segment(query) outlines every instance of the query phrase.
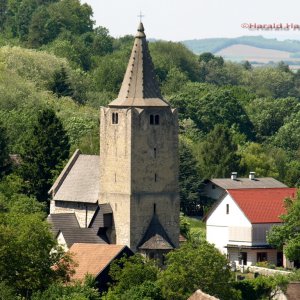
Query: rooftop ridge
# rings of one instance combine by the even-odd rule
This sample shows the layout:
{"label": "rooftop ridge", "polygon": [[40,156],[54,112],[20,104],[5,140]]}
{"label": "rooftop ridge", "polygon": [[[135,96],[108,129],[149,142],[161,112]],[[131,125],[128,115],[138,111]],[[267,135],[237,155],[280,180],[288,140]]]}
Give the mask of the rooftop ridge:
{"label": "rooftop ridge", "polygon": [[74,165],[81,153],[82,152],[78,149],[76,149],[76,150],[61,173],[52,186],[48,192],[48,194],[53,194],[52,197],[53,199],[53,197],[59,189],[66,177]]}

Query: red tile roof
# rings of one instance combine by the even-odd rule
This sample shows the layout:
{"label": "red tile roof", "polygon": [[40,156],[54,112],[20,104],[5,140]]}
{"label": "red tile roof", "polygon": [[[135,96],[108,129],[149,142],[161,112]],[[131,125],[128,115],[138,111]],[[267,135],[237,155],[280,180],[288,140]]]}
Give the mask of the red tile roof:
{"label": "red tile roof", "polygon": [[284,205],[284,199],[288,197],[295,198],[296,194],[296,188],[270,188],[268,189],[254,189],[232,190],[228,190],[228,192],[232,197],[240,208],[244,213],[251,223],[278,223],[283,221],[278,217],[286,212]]}
{"label": "red tile roof", "polygon": [[75,279],[83,279],[87,273],[92,275],[96,277],[100,273],[116,258],[116,256],[122,252],[126,246],[121,245],[105,244],[94,244],[76,243],[72,245],[69,251],[74,255],[74,261],[79,264],[75,269],[75,273],[72,278]]}

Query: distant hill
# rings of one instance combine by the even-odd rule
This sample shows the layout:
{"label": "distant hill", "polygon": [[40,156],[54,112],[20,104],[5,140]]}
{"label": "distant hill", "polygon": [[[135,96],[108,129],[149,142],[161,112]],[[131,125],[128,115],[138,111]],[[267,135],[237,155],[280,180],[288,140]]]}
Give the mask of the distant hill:
{"label": "distant hill", "polygon": [[230,46],[235,45],[246,45],[259,48],[266,49],[270,49],[290,52],[293,53],[300,52],[300,41],[292,40],[279,41],[276,39],[268,39],[261,36],[241,36],[243,37],[231,38],[214,38],[204,39],[186,40],[181,42],[188,47],[192,51],[197,54],[205,52],[209,52],[216,53],[221,50]]}

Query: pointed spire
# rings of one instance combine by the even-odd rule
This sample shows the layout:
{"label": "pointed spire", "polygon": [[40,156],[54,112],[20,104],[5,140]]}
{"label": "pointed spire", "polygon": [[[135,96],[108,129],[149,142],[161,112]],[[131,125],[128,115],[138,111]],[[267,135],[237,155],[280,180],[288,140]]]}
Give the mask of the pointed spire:
{"label": "pointed spire", "polygon": [[157,107],[167,107],[170,105],[162,98],[161,94],[154,70],[154,66],[151,58],[142,22],[140,22],[137,31],[131,55],[120,91],[117,99],[116,99],[109,104],[110,107],[116,106],[129,107],[133,106],[138,107],[152,106]]}

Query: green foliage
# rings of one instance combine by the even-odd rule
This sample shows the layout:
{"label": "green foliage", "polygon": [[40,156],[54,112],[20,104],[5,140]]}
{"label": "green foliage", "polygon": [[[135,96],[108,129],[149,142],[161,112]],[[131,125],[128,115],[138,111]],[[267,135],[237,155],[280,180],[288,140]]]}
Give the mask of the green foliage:
{"label": "green foliage", "polygon": [[235,90],[230,88],[218,88],[212,85],[195,83],[187,83],[181,91],[171,97],[171,103],[179,109],[179,115],[180,119],[184,119],[191,118],[197,126],[197,128],[207,133],[213,129],[216,124],[221,124],[230,128],[236,126],[239,132],[244,133],[249,138],[253,138],[253,126],[238,99]]}
{"label": "green foliage", "polygon": [[283,249],[284,252],[287,258],[292,261],[296,260],[300,261],[300,235],[299,231],[300,225],[300,192],[298,191],[297,195],[295,200],[287,199],[285,205],[287,210],[287,214],[280,216],[283,221],[283,226],[273,226],[267,236],[268,243],[274,246],[279,249]]}
{"label": "green foliage", "polygon": [[285,291],[289,280],[287,276],[280,275],[268,276],[270,277],[263,276],[259,276],[254,279],[248,279],[240,281],[234,282],[234,286],[236,289],[241,291],[243,300],[249,300],[272,299],[276,299],[276,297],[280,292]]}
{"label": "green foliage", "polygon": [[0,300],[16,300],[17,298],[17,297],[13,288],[7,284],[8,283],[3,281],[1,282],[0,283]]}
{"label": "green foliage", "polygon": [[50,90],[55,93],[58,97],[72,96],[73,92],[71,88],[68,76],[66,71],[64,67],[60,67],[62,68],[58,71],[55,71],[54,75],[53,76],[53,80],[49,85]]}
{"label": "green foliage", "polygon": [[282,98],[295,95],[293,76],[292,72],[287,72],[283,71],[278,68],[256,68],[249,72],[246,72],[244,77],[242,81],[243,85],[247,86],[260,97],[265,97]]}
{"label": "green foliage", "polygon": [[291,151],[297,151],[300,147],[300,111],[298,111],[298,112],[290,116],[289,118],[273,137],[273,143],[277,146],[281,147],[286,150]]}
{"label": "green foliage", "polygon": [[150,43],[149,46],[151,54],[155,68],[156,73],[160,81],[163,82],[167,79],[169,72],[175,67],[181,72],[186,74],[189,80],[195,81],[199,79],[198,71],[199,69],[196,56],[180,43],[159,41],[154,43]]}
{"label": "green foliage", "polygon": [[84,34],[84,33],[92,31],[93,23],[91,19],[92,14],[92,10],[90,6],[86,4],[81,4],[79,0],[63,0],[46,6],[42,6],[37,9],[33,15],[29,27],[28,42],[31,47],[38,47],[44,44],[51,42],[63,32],[68,31],[76,35]]}
{"label": "green foliage", "polygon": [[55,247],[55,243],[46,222],[42,220],[39,214],[26,214],[12,210],[10,213],[1,214],[0,229],[0,282],[4,281],[18,293],[23,296],[28,296],[35,290],[43,289],[49,285],[56,277],[56,272],[50,268],[60,259],[62,254],[57,252],[49,252]]}
{"label": "green foliage", "polygon": [[3,175],[4,175],[5,171],[7,171],[9,164],[9,160],[8,143],[8,139],[6,129],[5,129],[0,120],[0,180]]}
{"label": "green foliage", "polygon": [[180,216],[180,234],[181,234],[186,238],[188,238],[190,234],[191,225],[186,217],[181,213]]}
{"label": "green foliage", "polygon": [[204,241],[200,242],[186,243],[179,249],[170,252],[167,256],[166,268],[159,274],[159,285],[161,288],[164,299],[174,299],[172,300],[186,299],[198,289],[222,299],[238,299],[231,287],[231,275],[226,257],[221,254],[214,246]]}
{"label": "green foliage", "polygon": [[281,126],[283,126],[292,114],[298,112],[300,109],[300,104],[298,100],[294,98],[280,98],[275,100],[271,98],[261,98],[253,100],[249,104],[246,108],[250,118],[254,126],[257,135],[261,138],[274,135],[278,131]]}
{"label": "green foliage", "polygon": [[100,296],[99,293],[95,287],[95,280],[88,275],[85,278],[84,282],[76,282],[69,285],[66,285],[59,282],[58,283],[54,283],[48,287],[48,289],[43,292],[40,291],[33,294],[31,298],[33,300],[45,300],[43,299],[52,300],[56,300],[60,299],[69,300],[100,300]]}
{"label": "green foliage", "polygon": [[[137,299],[138,295],[142,295],[147,299],[161,299],[158,287],[155,283],[159,272],[159,269],[155,261],[151,260],[146,260],[139,254],[137,254],[128,258],[124,257],[117,261],[113,263],[110,269],[110,275],[113,281],[112,285],[104,296],[104,299],[110,300],[111,299]],[[150,298],[153,296],[158,298]]]}
{"label": "green foliage", "polygon": [[229,176],[231,172],[239,170],[240,158],[237,152],[237,146],[233,143],[231,135],[229,130],[225,127],[220,125],[216,125],[214,129],[208,134],[205,141],[200,145],[199,154],[199,167],[202,178],[225,178]]}
{"label": "green foliage", "polygon": [[248,143],[238,152],[241,156],[241,161],[240,163],[243,174],[249,174],[249,172],[254,171],[258,177],[278,177],[279,173],[276,165],[275,156],[270,156],[271,149],[263,145],[256,143]]}
{"label": "green foliage", "polygon": [[188,144],[181,139],[180,141],[179,154],[179,159],[180,163],[179,168],[179,177],[180,199],[180,206],[181,210],[184,214],[191,215],[200,214],[200,209],[202,208],[200,204],[205,204],[201,202],[200,196],[201,186],[201,181],[197,167],[197,163],[194,157],[192,152],[189,148]]}
{"label": "green foliage", "polygon": [[21,155],[22,163],[20,173],[23,178],[27,183],[27,193],[31,195],[35,195],[38,200],[45,201],[48,199],[48,191],[50,188],[53,181],[53,173],[58,166],[61,166],[62,162],[68,158],[70,146],[68,137],[60,121],[56,116],[53,110],[47,109],[40,112],[37,120],[33,127],[32,133],[23,149]]}

